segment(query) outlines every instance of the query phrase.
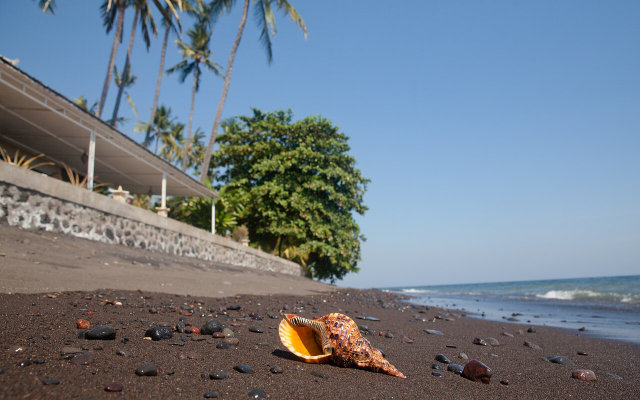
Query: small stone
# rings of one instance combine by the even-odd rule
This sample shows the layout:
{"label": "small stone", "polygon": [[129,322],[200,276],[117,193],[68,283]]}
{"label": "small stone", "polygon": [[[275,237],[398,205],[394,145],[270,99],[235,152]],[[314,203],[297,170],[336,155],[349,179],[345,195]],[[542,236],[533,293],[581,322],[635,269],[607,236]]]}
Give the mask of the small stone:
{"label": "small stone", "polygon": [[502,332],[501,335],[504,336],[512,338],[514,337],[514,335],[508,332]]}
{"label": "small stone", "polygon": [[135,371],[136,375],[141,376],[157,376],[157,370],[156,366],[152,363],[144,363],[137,367]]}
{"label": "small stone", "polygon": [[228,337],[224,339],[224,342],[227,343],[232,346],[238,346],[240,341],[237,338],[233,337]]}
{"label": "small stone", "polygon": [[56,385],[60,384],[60,380],[58,378],[54,378],[48,377],[42,380],[43,385]]}
{"label": "small stone", "polygon": [[435,358],[435,360],[446,364],[450,364],[452,362],[446,356],[442,354],[438,354]]}
{"label": "small stone", "polygon": [[377,322],[375,321],[380,321],[380,319],[376,317],[368,316],[364,318],[365,320],[372,321]]}
{"label": "small stone", "polygon": [[106,326],[99,326],[85,331],[84,335],[86,339],[91,340],[114,340],[116,337],[116,332],[114,328]]}
{"label": "small stone", "polygon": [[538,345],[534,343],[527,341],[525,341],[524,344],[524,346],[531,348],[535,350],[542,350],[542,348]]}
{"label": "small stone", "polygon": [[583,351],[578,351],[577,354],[583,356],[588,356],[588,353]]}
{"label": "small stone", "polygon": [[11,346],[8,350],[9,353],[20,353],[24,351],[24,347],[19,345],[13,345],[15,346]]}
{"label": "small stone", "polygon": [[117,349],[115,353],[117,355],[124,357],[131,357],[131,353],[128,351],[121,349]]}
{"label": "small stone", "polygon": [[79,353],[76,353],[72,360],[71,361],[72,364],[79,365],[88,365],[92,363],[93,361],[93,357],[92,353],[88,352],[83,352]]}
{"label": "small stone", "polygon": [[412,338],[405,336],[404,335],[401,339],[402,342],[405,343],[409,344],[414,343],[414,340]]}
{"label": "small stone", "polygon": [[444,345],[448,348],[452,348],[453,349],[457,348],[457,346],[452,344],[451,344]]}
{"label": "small stone", "polygon": [[435,371],[431,371],[433,372],[431,374],[436,377],[442,377],[443,375],[439,372]]}
{"label": "small stone", "polygon": [[250,374],[254,373],[254,372],[249,365],[245,364],[239,364],[235,366],[234,365],[234,370],[238,371],[237,372]]}
{"label": "small stone", "polygon": [[83,351],[79,348],[73,347],[63,347],[61,351],[61,355],[64,356],[68,355],[82,352]]}
{"label": "small stone", "polygon": [[104,390],[108,392],[121,392],[123,389],[123,385],[114,382],[106,385]]}
{"label": "small stone", "polygon": [[199,328],[195,327],[191,327],[187,329],[191,334],[198,335],[200,335],[200,331]]}
{"label": "small stone", "polygon": [[425,329],[424,332],[425,332],[432,335],[444,335],[443,332],[437,330],[431,329]]}
{"label": "small stone", "polygon": [[528,328],[527,331],[529,333],[536,333],[536,328],[533,326],[532,326]]}
{"label": "small stone", "polygon": [[218,396],[217,392],[208,392],[204,393],[204,398],[217,398]]}
{"label": "small stone", "polygon": [[495,347],[500,345],[499,341],[495,338],[491,337],[487,337],[483,339],[485,340],[484,341],[491,346]]}
{"label": "small stone", "polygon": [[582,332],[586,331],[586,327],[582,327],[578,329],[578,331]]}
{"label": "small stone", "polygon": [[504,385],[506,385],[504,386],[509,385],[509,381],[506,379],[502,379],[500,382],[500,384]]}
{"label": "small stone", "polygon": [[76,322],[76,325],[78,329],[85,329],[85,330],[90,328],[90,322],[86,320],[82,319],[78,319]]}
{"label": "small stone", "polygon": [[444,368],[439,364],[435,363],[434,362],[431,366],[432,369],[437,370],[441,370]]}
{"label": "small stone", "polygon": [[225,336],[226,337],[234,337],[235,335],[235,334],[231,329],[227,328],[223,328],[222,331],[222,332]]}
{"label": "small stone", "polygon": [[262,389],[256,388],[258,389],[254,389],[250,392],[249,393],[249,398],[256,399],[266,399],[267,397],[265,393]]}
{"label": "small stone", "polygon": [[173,333],[170,327],[155,326],[157,327],[152,327],[146,330],[145,337],[151,337],[152,340],[157,341],[165,339],[169,339],[173,337]]}
{"label": "small stone", "polygon": [[255,333],[263,333],[264,331],[263,329],[258,327],[252,326],[248,328],[249,331]]}
{"label": "small stone", "polygon": [[231,347],[228,343],[224,342],[221,342],[216,345],[216,348],[226,350],[230,349]]}
{"label": "small stone", "polygon": [[225,334],[222,332],[214,332],[212,335],[212,337],[217,338],[225,338]]}
{"label": "small stone", "polygon": [[564,356],[554,355],[556,356],[553,356],[545,357],[545,360],[549,361],[549,362],[558,364],[563,365],[575,365],[570,359]]}
{"label": "small stone", "polygon": [[369,325],[362,324],[357,326],[361,332],[367,332],[367,334],[370,330],[368,326]]}
{"label": "small stone", "polygon": [[488,384],[490,383],[490,379],[492,375],[492,370],[487,365],[477,360],[473,359],[465,365],[462,374],[463,376],[470,380],[483,383]]}
{"label": "small stone", "polygon": [[386,332],[384,336],[387,338],[393,338],[394,336],[392,332]]}
{"label": "small stone", "polygon": [[229,377],[227,373],[221,370],[216,370],[218,371],[211,371],[209,375],[210,379],[217,380],[221,380],[226,379]]}
{"label": "small stone", "polygon": [[454,373],[458,375],[461,375],[464,369],[465,368],[461,365],[453,363],[452,363],[447,366],[447,371],[453,372]]}
{"label": "small stone", "polygon": [[324,379],[328,379],[329,378],[328,375],[326,375],[318,371],[313,371],[312,370],[311,375]]}
{"label": "small stone", "polygon": [[460,359],[468,360],[469,358],[467,354],[463,352],[459,353],[459,355]]}
{"label": "small stone", "polygon": [[232,304],[234,305],[230,305],[225,309],[233,311],[237,311],[241,309],[241,305],[237,304]]}
{"label": "small stone", "polygon": [[224,327],[221,323],[217,321],[209,320],[200,328],[200,333],[203,335],[210,335],[214,333],[215,332],[220,332],[222,331]]}
{"label": "small stone", "polygon": [[274,374],[279,374],[283,373],[283,369],[281,367],[277,366],[273,366],[270,368],[270,372]]}
{"label": "small stone", "polygon": [[475,339],[474,337],[473,344],[484,346],[487,346],[488,344],[484,339],[477,337]]}
{"label": "small stone", "polygon": [[186,326],[184,322],[182,321],[180,321],[176,324],[175,329],[176,331],[180,333],[185,333],[186,329]]}
{"label": "small stone", "polygon": [[572,373],[572,378],[574,378],[583,381],[595,381],[596,377],[595,373],[591,370],[584,369],[580,369],[578,370],[574,370]]}
{"label": "small stone", "polygon": [[18,364],[19,367],[26,367],[31,365],[32,364],[31,360],[27,359],[23,360],[21,360]]}

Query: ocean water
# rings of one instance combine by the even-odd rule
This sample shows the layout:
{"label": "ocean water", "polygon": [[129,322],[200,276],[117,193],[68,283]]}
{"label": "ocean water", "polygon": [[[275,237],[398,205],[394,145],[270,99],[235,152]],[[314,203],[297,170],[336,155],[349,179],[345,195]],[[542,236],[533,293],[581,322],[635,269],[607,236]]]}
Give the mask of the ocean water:
{"label": "ocean water", "polygon": [[466,311],[469,316],[508,323],[515,323],[552,326],[574,330],[585,328],[580,335],[591,336],[640,344],[640,275],[626,276],[568,279],[507,282],[429,286],[415,286],[384,288],[388,290],[410,296],[411,303]]}

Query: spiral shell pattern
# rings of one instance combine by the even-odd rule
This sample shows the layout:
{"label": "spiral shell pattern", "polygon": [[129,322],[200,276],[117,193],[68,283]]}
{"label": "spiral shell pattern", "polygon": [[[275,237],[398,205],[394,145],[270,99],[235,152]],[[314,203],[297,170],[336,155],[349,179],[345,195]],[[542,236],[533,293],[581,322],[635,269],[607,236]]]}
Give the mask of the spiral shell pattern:
{"label": "spiral shell pattern", "polygon": [[333,313],[311,320],[292,314],[286,314],[280,325],[279,330],[281,342],[294,354],[306,362],[329,362],[342,367],[356,367],[404,378],[406,377],[383,357],[382,353],[371,345],[369,341],[361,335],[356,323],[350,317],[337,313]]}

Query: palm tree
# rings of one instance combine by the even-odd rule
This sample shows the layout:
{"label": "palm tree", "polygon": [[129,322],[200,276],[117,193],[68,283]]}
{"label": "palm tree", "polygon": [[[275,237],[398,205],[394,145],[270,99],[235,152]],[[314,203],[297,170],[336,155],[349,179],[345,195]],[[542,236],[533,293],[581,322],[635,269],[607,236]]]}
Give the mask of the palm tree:
{"label": "palm tree", "polygon": [[107,34],[111,31],[115,21],[116,28],[106,75],[96,115],[100,118],[105,104],[115,62],[115,58],[120,41],[121,43],[124,20],[124,15],[127,4],[127,0],[105,0],[101,6],[103,24],[106,28]]}
{"label": "palm tree", "polygon": [[[253,0],[256,10],[257,23],[261,33],[260,39],[267,53],[268,64],[272,63],[272,51],[271,38],[276,32],[275,18],[273,13],[272,4],[274,4],[287,15],[303,30],[305,39],[307,36],[307,28],[299,14],[287,0]],[[210,137],[203,162],[202,170],[200,176],[200,183],[204,183],[205,179],[208,175],[209,165],[214,144],[216,139],[222,113],[228,92],[234,59],[241,40],[246,22],[250,0],[244,0],[243,12],[237,34],[229,56],[225,73],[224,84],[218,105]],[[235,0],[213,0],[221,9],[224,8],[228,10],[235,4]]]}
{"label": "palm tree", "polygon": [[[101,118],[108,92],[118,47],[122,40],[122,36],[125,10],[130,4],[130,0],[104,0],[100,8],[103,20],[103,24],[106,28],[106,32],[110,33],[115,22],[116,28],[106,75],[96,115]],[[181,10],[181,3],[177,3],[177,0],[163,0],[178,22],[179,18],[174,4],[175,2]],[[156,7],[160,9],[162,15],[166,17],[168,14],[163,8],[160,0],[152,0]]]}
{"label": "palm tree", "polygon": [[[154,97],[152,108],[147,131],[146,131],[143,144],[147,147],[150,143],[151,139],[151,130],[157,108],[161,84],[164,73],[165,56],[170,32],[178,33],[181,29],[179,20],[174,20],[173,15],[170,11],[168,4],[165,10],[166,15],[163,15],[163,20],[165,28],[165,32],[162,45],[160,63],[157,80]],[[178,0],[178,5],[183,9],[188,11],[194,9],[187,0]],[[203,0],[195,0],[200,4]]]}
{"label": "palm tree", "polygon": [[81,108],[86,111],[90,113],[94,114],[97,107],[98,102],[94,101],[91,106],[89,106],[88,101],[84,96],[85,95],[82,95],[78,97],[73,99],[73,103]]}
{"label": "palm tree", "polygon": [[[126,96],[127,100],[131,107],[133,112],[137,116],[138,112],[134,102],[128,91],[124,90],[135,84],[137,80],[137,76],[131,75],[130,69],[124,72],[122,75],[118,74],[117,67],[114,67],[114,83],[119,87],[123,88],[123,92]],[[117,119],[113,119],[108,121],[107,122],[114,126],[127,120],[123,117],[117,117]]]}
{"label": "palm tree", "polygon": [[[136,27],[139,20],[145,43],[147,50],[149,49],[151,42],[150,43],[149,29],[155,36],[157,32],[156,24],[148,4],[148,0],[133,0],[133,4],[135,11],[129,42],[125,64],[123,71],[123,76],[128,76],[130,71],[130,65],[131,53],[136,32]],[[112,125],[115,125],[115,121],[117,121],[118,114],[124,88],[123,81],[119,86],[112,118]]]}
{"label": "palm tree", "polygon": [[[154,118],[153,124],[151,124],[151,138],[149,142],[149,146],[155,140],[155,147],[154,154],[158,154],[158,143],[161,137],[167,136],[167,131],[171,130],[174,123],[174,118],[171,114],[171,109],[161,104],[158,108]],[[134,132],[139,133],[146,132],[149,128],[149,124],[141,122],[133,129]]]}
{"label": "palm tree", "polygon": [[53,15],[54,13],[54,9],[56,5],[56,0],[38,0],[38,6],[42,11],[43,13],[47,13],[47,12]]}
{"label": "palm tree", "polygon": [[172,122],[167,130],[160,132],[159,140],[161,144],[158,155],[171,163],[175,163],[180,160],[183,152],[183,148],[182,145],[184,141],[184,137],[183,137],[185,125],[179,122]]}
{"label": "palm tree", "polygon": [[[199,88],[201,72],[201,65],[205,66],[216,75],[220,77],[219,66],[210,60],[211,52],[209,45],[211,35],[205,26],[198,24],[187,33],[190,39],[190,45],[180,41],[175,42],[180,48],[183,57],[182,61],[167,70],[167,73],[180,72],[179,80],[183,83],[192,72],[194,76],[192,88],[191,104],[186,143],[191,143],[191,138],[192,124],[195,100],[195,95]],[[188,153],[186,150],[183,155],[182,170],[184,173],[187,169],[188,157]]]}

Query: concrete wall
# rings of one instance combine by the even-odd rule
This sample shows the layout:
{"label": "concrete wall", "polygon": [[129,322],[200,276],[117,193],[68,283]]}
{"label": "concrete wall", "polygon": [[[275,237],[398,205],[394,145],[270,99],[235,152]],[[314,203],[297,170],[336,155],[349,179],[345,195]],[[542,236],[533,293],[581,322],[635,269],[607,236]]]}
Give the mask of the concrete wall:
{"label": "concrete wall", "polygon": [[97,241],[159,251],[221,263],[300,276],[306,275],[306,270],[297,264],[240,244],[231,240],[128,204],[121,203],[101,194],[94,193],[59,180],[0,161],[0,223],[27,229],[40,229],[62,233]]}

